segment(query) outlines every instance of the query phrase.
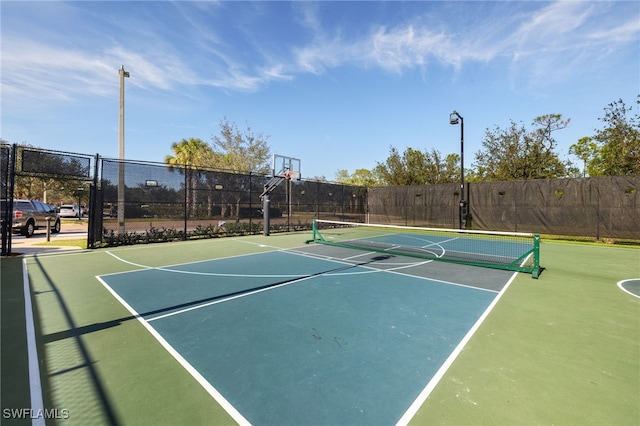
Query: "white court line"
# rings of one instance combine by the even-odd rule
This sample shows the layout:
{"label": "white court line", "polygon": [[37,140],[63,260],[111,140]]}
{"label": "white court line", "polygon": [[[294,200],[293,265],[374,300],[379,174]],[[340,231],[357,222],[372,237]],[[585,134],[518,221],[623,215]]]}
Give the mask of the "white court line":
{"label": "white court line", "polygon": [[[36,340],[35,325],[34,321],[29,279],[27,267],[27,260],[23,258],[23,287],[24,297],[28,356],[28,371],[32,412],[37,413],[42,413],[44,408],[38,356]],[[45,416],[35,416],[32,420],[32,426],[45,426]]]}
{"label": "white court line", "polygon": [[[215,300],[148,319],[147,321],[154,321],[229,301],[304,281],[319,276],[342,276],[381,273],[397,274],[415,279],[478,290],[496,293],[496,291],[479,287],[427,277],[422,277],[397,271],[433,262],[431,260],[402,264],[396,267],[384,269],[376,268],[355,262],[323,256],[319,257],[308,253],[294,250],[281,249],[274,247],[281,253],[321,260],[325,260],[351,267],[358,267],[365,270],[354,272],[321,272],[305,275],[274,275],[258,274],[254,275],[240,274],[194,272],[158,267],[152,267],[127,261],[107,251],[108,254],[125,263],[145,269],[149,269],[175,273],[211,276],[242,277],[247,278],[294,278],[284,283],[266,287],[224,298]],[[208,261],[217,261],[222,259],[212,259]],[[201,263],[206,261],[193,262]]]}
{"label": "white court line", "polygon": [[[427,242],[430,244],[423,245],[416,248],[423,249],[426,253],[430,253],[434,256],[440,258],[446,254],[446,250],[441,244],[460,239],[458,237],[454,237],[440,241],[433,241],[427,238],[423,238],[419,237],[409,234],[398,233],[390,234],[399,236],[403,238],[412,239],[416,240],[420,242]],[[437,247],[441,250],[441,254],[436,253],[427,249],[432,247]],[[401,245],[397,245],[397,247],[404,247]]]}
{"label": "white court line", "polygon": [[[372,268],[365,265],[352,265],[346,262],[345,266],[351,266],[364,268],[369,270],[357,273],[333,273],[329,272],[325,273],[317,273],[304,276],[298,278],[281,284],[274,285],[240,294],[219,299],[172,312],[147,319],[150,322],[203,308],[214,305],[271,290],[297,283],[320,276],[337,276],[354,275],[370,273],[388,273],[400,275],[416,279],[461,287],[488,292],[495,293],[497,291],[468,285],[436,279],[397,272],[398,270],[407,268],[410,266],[403,266],[396,268],[382,269]],[[302,256],[307,256],[304,254],[296,254]],[[428,263],[432,261],[425,261],[424,263]]]}
{"label": "white court line", "polygon": [[131,306],[122,298],[103,280],[99,276],[95,276],[111,294],[139,321],[178,362],[188,372],[193,376],[196,380],[232,418],[240,425],[250,425],[250,423],[220,392],[210,383],[169,343]]}
{"label": "white court line", "polygon": [[623,284],[629,281],[640,281],[640,278],[635,278],[637,279],[629,279],[623,280],[618,282],[617,285],[621,290],[635,297],[640,298],[640,295],[636,294],[631,292],[625,288],[624,288]]}
{"label": "white court line", "polygon": [[[376,254],[378,252],[367,252],[363,253],[355,255],[348,257],[342,259],[346,261],[350,261],[350,260],[362,257]],[[330,258],[330,256],[327,256],[323,255],[323,257],[328,258]]]}
{"label": "white court line", "polygon": [[[250,278],[254,277],[259,278],[291,278],[300,277],[300,274],[295,275],[279,274],[242,274],[222,273],[187,271],[168,268],[170,267],[155,267],[136,263],[128,261],[106,250],[107,254],[124,263],[147,270],[155,270],[167,272],[191,275],[217,276],[228,277],[237,277]],[[180,266],[191,264],[208,262],[221,260],[227,258],[221,258],[219,259],[213,259],[184,264],[180,264]],[[119,274],[131,272],[132,271],[120,272]],[[178,266],[177,264],[172,266]]]}
{"label": "white court line", "polygon": [[[432,278],[416,276],[411,274],[404,274],[397,271],[429,263],[434,260],[426,260],[418,262],[406,263],[400,263],[398,267],[385,269],[374,268],[361,264],[347,261],[341,258],[336,258],[324,255],[317,255],[291,249],[285,249],[277,247],[234,239],[234,241],[266,247],[273,248],[280,252],[300,256],[316,259],[323,259],[346,265],[357,266],[366,269],[366,271],[339,273],[327,273],[326,276],[334,276],[357,275],[388,272],[404,275],[417,279],[480,290],[494,292],[496,291],[469,285]],[[250,278],[254,277],[263,278],[307,278],[306,276],[294,275],[256,275],[240,274],[206,273],[176,270],[160,267],[154,267],[135,263],[127,261],[107,251],[105,252],[119,260],[125,263],[147,269],[153,269],[168,272],[173,272],[185,274],[239,277]],[[172,265],[173,266],[184,265],[214,261],[222,260],[228,258],[226,257]],[[264,254],[263,252],[246,255],[233,256],[227,257],[231,258]],[[107,276],[111,274],[104,274],[101,276]],[[128,273],[128,272],[117,273],[117,274]],[[313,276],[318,274],[310,274]]]}
{"label": "white court line", "polygon": [[467,333],[452,352],[416,399],[410,406],[403,416],[398,421],[396,426],[403,426],[408,424],[418,411],[458,356],[495,306],[519,273],[514,272],[510,279],[483,313],[473,326]]}
{"label": "white court line", "polygon": [[[169,267],[158,267],[131,262],[114,254],[109,251],[104,251],[117,260],[132,266],[138,267],[144,270],[155,270],[167,272],[191,275],[226,277],[257,278],[291,278],[304,277],[304,275],[298,274],[248,274],[226,273],[206,272],[188,271],[176,269]],[[351,258],[344,259],[321,255],[319,256],[297,251],[294,249],[278,249],[279,252],[302,256],[319,260],[327,260],[348,265],[359,266],[364,266],[357,263],[347,261]],[[388,263],[392,265],[401,265],[394,268],[385,269],[389,271],[403,269],[431,262],[431,259],[419,262],[403,263]],[[382,269],[370,269],[362,271],[343,273],[329,273],[326,275],[351,275],[368,274],[382,272]],[[229,257],[225,257],[173,265],[170,266],[178,266],[223,260]],[[113,274],[102,274],[104,276],[130,273],[132,271],[126,271]],[[265,253],[253,253],[251,256]],[[247,255],[242,255],[233,257],[249,256]],[[380,264],[388,264],[386,263],[377,263]],[[352,258],[358,257],[354,255]]]}
{"label": "white court line", "polygon": [[[329,272],[325,273],[316,273],[300,277],[294,280],[288,281],[284,283],[266,287],[240,294],[219,299],[172,312],[147,319],[149,322],[173,316],[225,302],[271,290],[297,283],[319,276],[336,276],[353,275],[369,273],[389,272],[391,273],[395,270],[405,268],[409,266],[403,266],[396,268],[391,268],[386,270],[374,269],[357,273],[333,273]],[[358,265],[352,265],[346,262],[345,266],[363,267],[366,268],[366,266]],[[399,274],[419,279],[422,278],[407,274]],[[436,280],[428,279],[431,281],[438,281]],[[298,255],[305,256],[302,254],[296,254]],[[445,283],[446,282],[440,281],[439,282]],[[457,285],[454,283],[447,283]]]}
{"label": "white court line", "polygon": [[290,281],[280,284],[259,289],[236,295],[194,306],[165,314],[148,319],[149,322],[173,316],[195,310],[203,308],[224,302],[227,302],[236,299],[274,289],[300,282],[314,277],[318,275],[308,275],[295,280]]}
{"label": "white court line", "polygon": [[[424,277],[397,271],[434,262],[433,260],[425,260],[420,262],[410,263],[401,263],[399,267],[384,269],[373,268],[364,264],[353,263],[352,266],[358,266],[366,269],[370,269],[369,273],[386,272],[405,276],[420,280],[423,280],[473,289],[483,291],[497,293],[497,291],[480,287],[459,283],[428,277]],[[318,258],[316,256],[304,252],[290,251],[285,252],[296,255],[314,258]],[[328,276],[333,276],[364,274],[368,272],[361,272],[359,273],[353,272],[351,273],[337,273],[325,274]],[[330,260],[348,265],[352,263],[348,262],[345,262],[344,259],[336,258],[332,258],[328,256],[323,256]]]}
{"label": "white court line", "polygon": [[[446,249],[439,244],[442,242],[436,242],[428,239],[422,238],[407,234],[401,233],[391,233],[384,236],[399,236],[403,238],[411,239],[423,242],[427,242],[430,243],[422,246],[410,246],[416,250],[420,250],[437,258],[442,258],[446,253]],[[376,243],[379,236],[375,236],[371,237],[366,237],[343,241],[338,241],[337,244],[343,243],[348,246],[349,241],[363,241],[366,243]],[[391,244],[391,246],[377,252],[380,252],[390,251],[405,247],[400,244]],[[427,249],[431,247],[440,247],[441,254]],[[443,241],[445,242],[452,241],[458,237]],[[336,238],[329,236],[329,239]]]}
{"label": "white court line", "polygon": [[[327,255],[311,253],[301,250],[302,247],[306,247],[310,245],[289,248],[285,248],[247,241],[237,239],[233,239],[235,241],[247,244],[256,245],[263,247],[272,248],[282,252],[306,256],[318,259],[325,259],[348,264],[353,259],[370,255],[380,254],[380,251],[374,251],[366,252],[345,258],[339,258]],[[418,266],[424,264],[432,262],[434,260],[420,260],[422,261],[404,262],[384,262],[376,261],[376,264],[381,265],[406,265],[406,267]]]}
{"label": "white court line", "polygon": [[[266,252],[256,252],[254,253],[248,253],[236,255],[226,256],[210,259],[198,260],[194,261],[177,263],[163,266],[166,268],[189,265],[207,262],[214,260],[220,260],[254,256],[265,253]],[[130,265],[146,269],[156,269],[160,267],[144,265],[129,261],[118,256],[108,250],[103,251],[117,260]],[[124,271],[122,272],[118,272],[106,274],[102,274],[102,276],[125,274],[133,271]],[[178,244],[189,244],[200,243],[204,240],[194,241],[181,242]],[[132,246],[130,247],[120,247],[118,251],[131,250],[137,247]],[[230,241],[239,241],[233,238],[229,238]],[[96,253],[102,254],[104,252],[101,251]],[[260,244],[256,244],[259,246],[266,247]],[[162,245],[162,247],[167,247],[166,245]]]}

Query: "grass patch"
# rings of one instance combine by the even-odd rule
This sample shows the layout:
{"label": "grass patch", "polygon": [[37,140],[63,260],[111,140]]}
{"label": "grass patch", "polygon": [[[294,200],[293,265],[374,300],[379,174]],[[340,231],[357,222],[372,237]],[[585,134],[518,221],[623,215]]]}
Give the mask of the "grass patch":
{"label": "grass patch", "polygon": [[59,246],[79,247],[85,249],[87,248],[87,239],[60,239],[53,241],[46,242],[35,244],[35,246],[50,246],[61,247]]}
{"label": "grass patch", "polygon": [[88,221],[69,218],[65,219],[66,218],[61,218],[61,223],[62,225],[66,224],[71,225],[84,225],[84,227],[88,227]]}
{"label": "grass patch", "polygon": [[603,246],[623,246],[633,248],[640,248],[640,240],[628,239],[600,238],[599,240],[592,236],[567,236],[561,235],[541,234],[542,241],[552,241],[574,243]]}

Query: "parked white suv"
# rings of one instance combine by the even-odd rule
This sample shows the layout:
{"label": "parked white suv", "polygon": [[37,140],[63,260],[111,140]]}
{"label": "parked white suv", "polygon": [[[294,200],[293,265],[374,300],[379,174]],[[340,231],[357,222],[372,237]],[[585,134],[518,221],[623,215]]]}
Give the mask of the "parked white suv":
{"label": "parked white suv", "polygon": [[80,218],[81,212],[80,208],[76,205],[66,204],[64,204],[60,206],[59,213],[60,217],[68,218],[71,217],[76,217]]}

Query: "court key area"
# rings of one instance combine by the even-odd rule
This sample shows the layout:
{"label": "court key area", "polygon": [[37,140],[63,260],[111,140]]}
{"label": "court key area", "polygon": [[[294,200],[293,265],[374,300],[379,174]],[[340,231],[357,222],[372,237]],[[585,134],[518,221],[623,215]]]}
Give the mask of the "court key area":
{"label": "court key area", "polygon": [[308,243],[293,249],[281,249],[160,267],[141,264],[127,258],[127,251],[107,252],[112,258],[136,268],[132,271],[102,275],[97,278],[149,331],[225,410],[240,424],[275,425],[395,424],[408,422],[447,367],[514,277],[514,272],[436,262],[393,254]]}

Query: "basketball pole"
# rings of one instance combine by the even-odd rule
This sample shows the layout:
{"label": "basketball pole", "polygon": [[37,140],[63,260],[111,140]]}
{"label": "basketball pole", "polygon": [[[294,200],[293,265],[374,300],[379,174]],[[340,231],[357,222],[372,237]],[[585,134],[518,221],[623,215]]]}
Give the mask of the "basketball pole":
{"label": "basketball pole", "polygon": [[264,236],[269,236],[270,230],[269,232],[270,224],[270,214],[269,216],[270,205],[269,194],[265,194],[263,198],[263,219],[264,223],[263,226],[263,230]]}

